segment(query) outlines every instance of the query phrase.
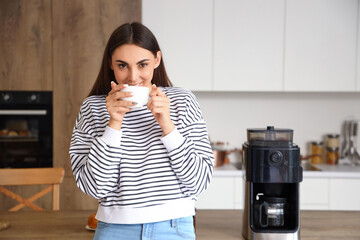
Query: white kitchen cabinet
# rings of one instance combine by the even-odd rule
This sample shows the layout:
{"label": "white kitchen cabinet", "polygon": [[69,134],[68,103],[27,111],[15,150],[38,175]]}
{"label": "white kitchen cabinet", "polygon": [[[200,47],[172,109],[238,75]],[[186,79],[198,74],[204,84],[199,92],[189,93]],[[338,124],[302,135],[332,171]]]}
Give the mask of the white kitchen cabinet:
{"label": "white kitchen cabinet", "polygon": [[209,186],[207,190],[200,195],[196,204],[196,209],[241,209],[243,200],[243,181],[241,177],[213,177]]}
{"label": "white kitchen cabinet", "polygon": [[[343,178],[338,176],[337,172],[320,172],[317,174],[310,173],[314,176],[308,176],[306,171],[303,180],[300,184],[300,210],[345,210],[360,211],[360,191],[358,190],[360,186],[360,180],[359,176],[355,174],[353,177],[349,177],[349,172],[343,172],[340,174],[345,174]],[[199,196],[196,206],[197,209],[243,209],[244,205],[244,180],[242,174],[237,173],[225,174],[227,170],[223,170],[221,173],[214,175],[208,189]]]}
{"label": "white kitchen cabinet", "polygon": [[142,23],[146,26],[153,32],[157,39],[163,54],[165,64],[169,78],[175,86],[183,87],[192,90],[212,90],[212,62],[213,24],[213,1],[205,0],[199,0],[195,1],[189,0],[176,1],[162,0],[142,0]]}
{"label": "white kitchen cabinet", "polygon": [[234,209],[243,209],[244,207],[244,179],[241,177],[235,177],[234,182],[235,180],[235,191],[234,198],[235,196],[234,203]]}
{"label": "white kitchen cabinet", "polygon": [[329,209],[329,180],[326,178],[304,178],[302,183],[301,181],[300,186],[300,209],[303,210],[325,210]]}
{"label": "white kitchen cabinet", "polygon": [[358,190],[360,187],[360,178],[334,178],[330,177],[324,178],[310,178],[306,177],[300,184],[300,210],[345,210],[360,211],[360,191]]}
{"label": "white kitchen cabinet", "polygon": [[284,69],[284,87],[285,91],[355,91],[356,87],[356,75],[357,31],[358,0],[294,0],[286,2],[285,54]]}
{"label": "white kitchen cabinet", "polygon": [[204,0],[194,1],[142,0],[142,22],[153,31],[160,43],[169,77],[175,85],[195,91],[279,91],[292,92],[296,91],[309,92],[317,91],[322,92],[337,92],[360,91],[360,35],[359,0],[294,0],[290,1],[282,0]]}
{"label": "white kitchen cabinet", "polygon": [[355,210],[360,211],[360,179],[330,179],[330,188],[329,205],[331,210]]}
{"label": "white kitchen cabinet", "polygon": [[215,0],[214,9],[214,90],[229,91],[283,91],[283,62],[284,28],[285,0],[275,0],[271,1],[265,0]]}

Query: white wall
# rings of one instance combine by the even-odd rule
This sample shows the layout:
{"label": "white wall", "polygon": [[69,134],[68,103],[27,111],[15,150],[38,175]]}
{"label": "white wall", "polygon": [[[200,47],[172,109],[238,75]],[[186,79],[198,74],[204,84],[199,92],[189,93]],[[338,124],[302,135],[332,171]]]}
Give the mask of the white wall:
{"label": "white wall", "polygon": [[326,133],[340,133],[342,124],[344,120],[352,116],[356,118],[360,118],[360,93],[281,93],[219,92],[194,92],[198,99],[207,125],[211,141],[220,141],[229,142],[230,147],[236,147],[241,148],[242,144],[246,141],[246,128],[264,128],[269,125],[273,125],[276,128],[290,128],[294,130],[294,143],[298,144],[301,149],[301,154],[308,154],[307,145],[309,141],[320,141]]}

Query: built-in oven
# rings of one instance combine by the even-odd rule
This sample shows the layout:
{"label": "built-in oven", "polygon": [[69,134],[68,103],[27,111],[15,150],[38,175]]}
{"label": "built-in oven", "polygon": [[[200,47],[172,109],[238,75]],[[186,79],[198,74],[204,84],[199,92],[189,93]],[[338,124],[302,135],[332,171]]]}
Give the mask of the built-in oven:
{"label": "built-in oven", "polygon": [[0,168],[22,168],[49,167],[53,167],[53,101],[52,92],[48,91],[0,91]]}

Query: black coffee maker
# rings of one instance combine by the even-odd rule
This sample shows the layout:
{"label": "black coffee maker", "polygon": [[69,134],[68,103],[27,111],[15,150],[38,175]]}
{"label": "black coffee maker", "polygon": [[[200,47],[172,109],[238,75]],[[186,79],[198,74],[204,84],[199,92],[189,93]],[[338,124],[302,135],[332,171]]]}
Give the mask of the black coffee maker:
{"label": "black coffee maker", "polygon": [[265,129],[247,129],[247,141],[243,145],[243,154],[245,174],[245,204],[243,216],[243,228],[242,233],[245,238],[251,240],[259,239],[263,240],[270,239],[274,239],[278,240],[287,239],[297,240],[301,238],[299,233],[300,225],[299,196],[299,184],[302,180],[302,169],[300,165],[300,150],[298,146],[293,143],[293,130],[289,129],[278,129],[270,126]]}

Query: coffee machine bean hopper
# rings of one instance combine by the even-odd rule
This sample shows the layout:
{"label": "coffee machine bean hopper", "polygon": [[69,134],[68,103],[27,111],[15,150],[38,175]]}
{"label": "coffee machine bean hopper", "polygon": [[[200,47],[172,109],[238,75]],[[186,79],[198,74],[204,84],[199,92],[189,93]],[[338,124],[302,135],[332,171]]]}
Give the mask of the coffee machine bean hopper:
{"label": "coffee machine bean hopper", "polygon": [[299,199],[299,184],[302,180],[302,168],[300,165],[300,150],[298,146],[293,143],[293,130],[289,129],[276,129],[272,126],[269,126],[265,129],[247,129],[247,141],[243,145],[243,154],[245,174],[245,194],[242,235],[249,240],[270,240],[274,239],[279,240],[296,240],[300,239],[300,222]]}

